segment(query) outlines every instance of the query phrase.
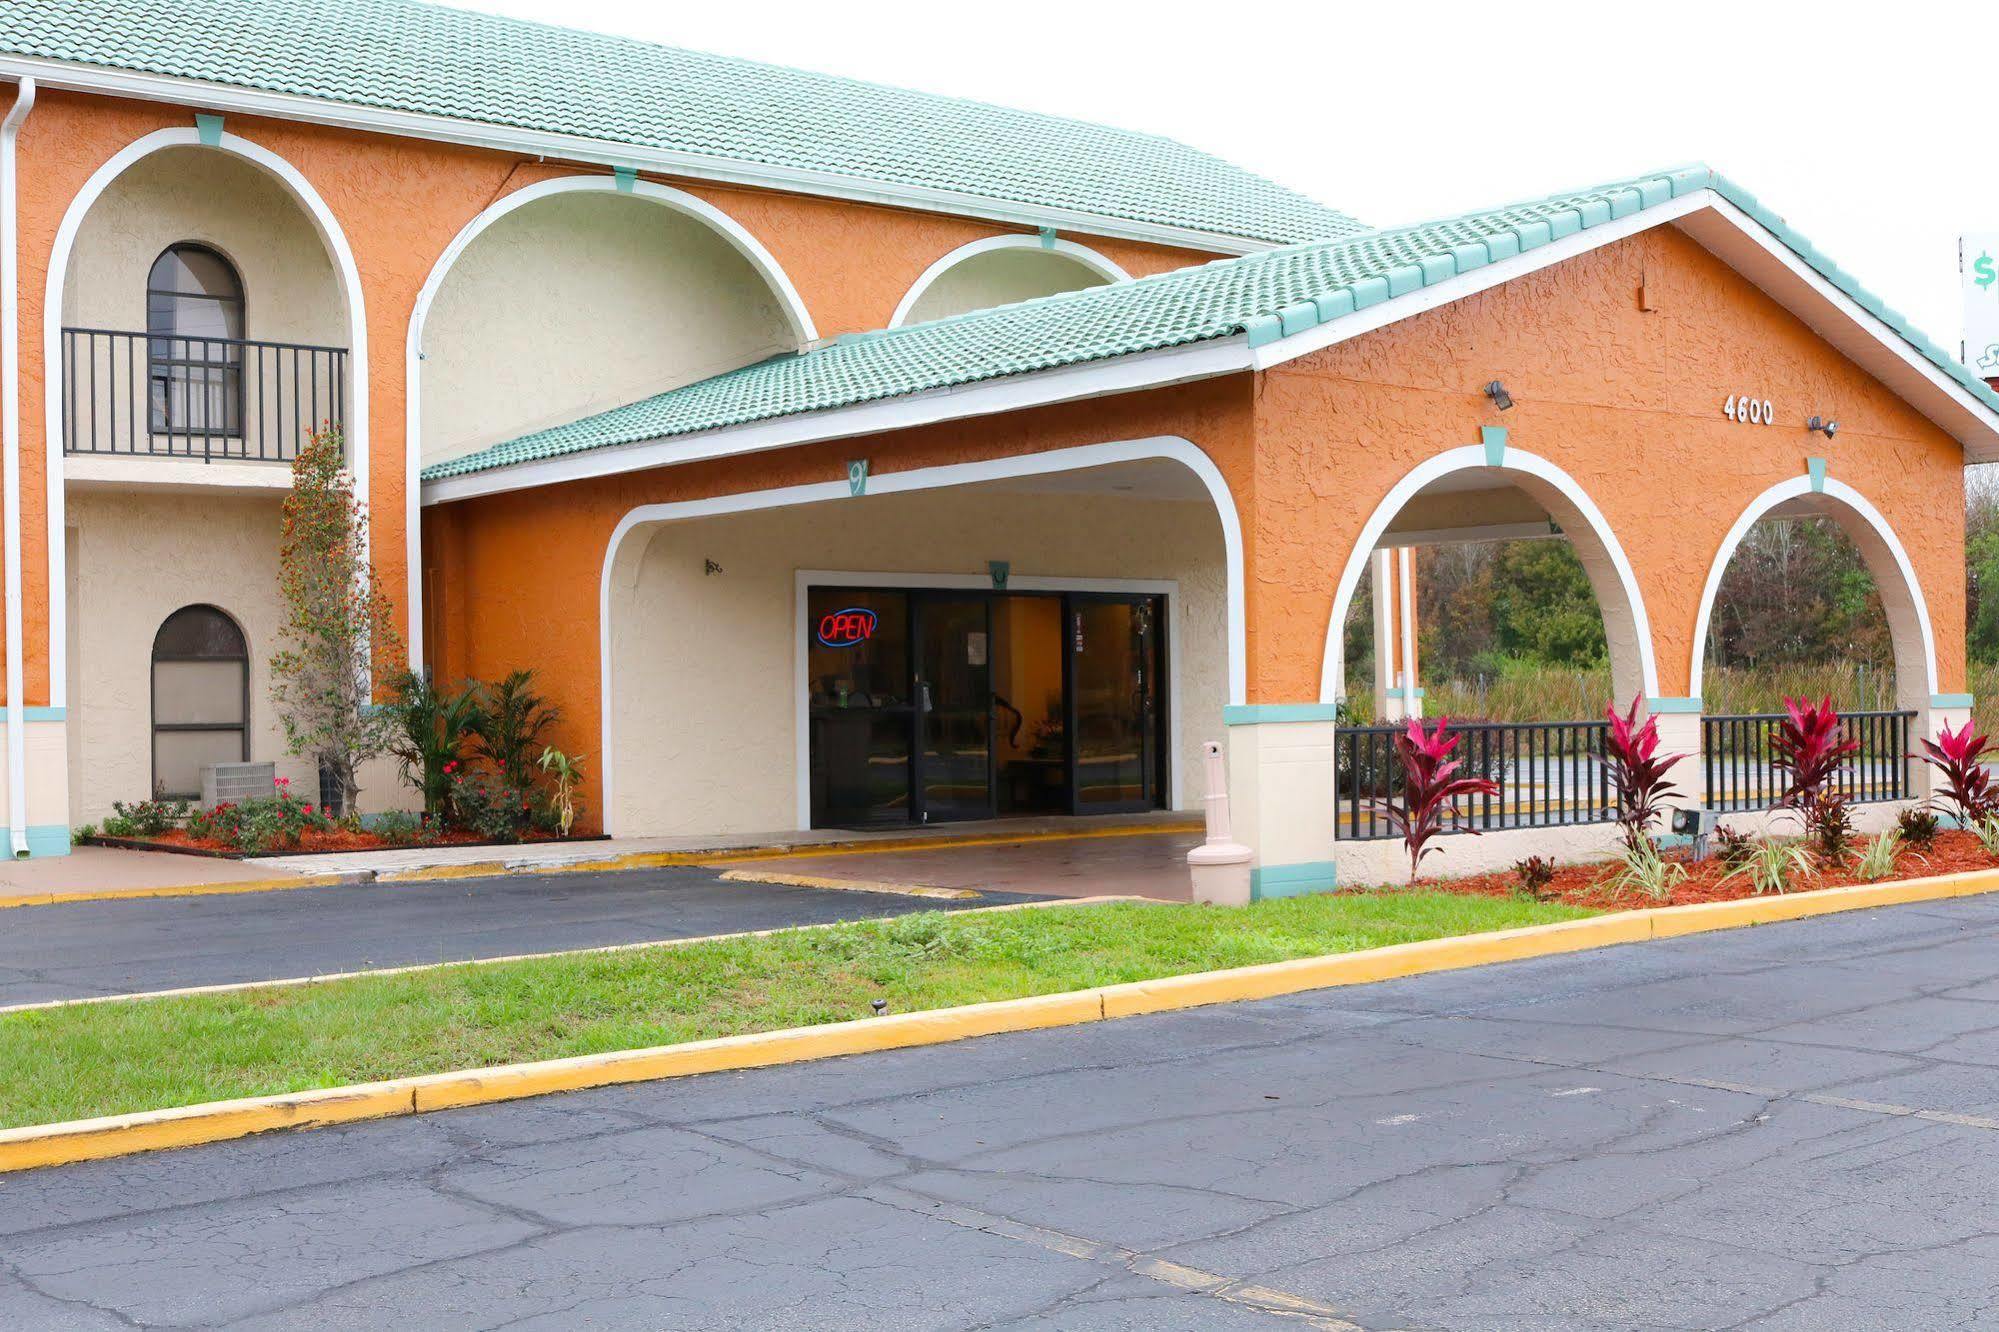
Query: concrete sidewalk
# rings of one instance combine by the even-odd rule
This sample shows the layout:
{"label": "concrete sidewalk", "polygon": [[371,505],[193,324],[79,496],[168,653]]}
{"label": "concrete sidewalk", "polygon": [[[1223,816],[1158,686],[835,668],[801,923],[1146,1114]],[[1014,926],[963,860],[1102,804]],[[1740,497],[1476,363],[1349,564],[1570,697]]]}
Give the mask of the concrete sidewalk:
{"label": "concrete sidewalk", "polygon": [[[825,853],[796,863],[826,877],[1065,895],[1135,892],[1150,896],[1184,897],[1184,890],[1095,886],[1114,861],[1119,867],[1110,878],[1138,869],[1132,854],[1112,852],[1112,844],[1130,838],[1154,844],[1169,836],[1182,855],[1199,820],[1182,812],[1161,811],[1148,814],[978,821],[917,828],[793,831],[665,838],[622,838],[509,846],[420,846],[373,851],[264,857],[246,860],[90,846],[77,847],[67,856],[0,863],[0,905],[25,905],[24,899],[68,899],[241,890],[244,885],[309,886],[346,878],[358,883],[393,879],[624,870],[742,859],[753,853],[790,859],[817,849]],[[944,860],[920,852],[969,845],[995,849],[1000,861]],[[1078,846],[1074,853],[1018,855],[1043,843]],[[996,871],[1008,884],[990,883]],[[1102,852],[1081,849],[1101,842]]]}
{"label": "concrete sidewalk", "polygon": [[243,861],[178,854],[79,845],[67,856],[0,862],[0,899],[47,894],[56,898],[213,885],[230,885],[300,878],[306,872],[278,866],[269,861]]}
{"label": "concrete sidewalk", "polygon": [[697,857],[710,853],[729,859],[754,851],[783,856],[817,847],[836,853],[878,845],[885,850],[915,843],[947,846],[956,843],[1027,842],[1175,831],[1199,827],[1198,817],[1183,812],[1161,811],[1134,815],[989,820],[914,827],[852,830],[824,829],[721,835],[713,834],[658,838],[614,838],[583,842],[503,846],[410,847],[391,850],[266,858],[258,863],[278,871],[295,874],[345,874],[365,871],[387,877],[428,870],[476,867],[501,872],[529,872],[583,866],[611,868],[609,863],[652,857]]}

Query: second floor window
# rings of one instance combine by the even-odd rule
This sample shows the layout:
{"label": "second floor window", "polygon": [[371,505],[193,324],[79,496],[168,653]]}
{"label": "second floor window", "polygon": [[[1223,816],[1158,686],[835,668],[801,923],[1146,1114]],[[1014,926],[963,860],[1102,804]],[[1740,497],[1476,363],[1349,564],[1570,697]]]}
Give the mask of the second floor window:
{"label": "second floor window", "polygon": [[147,286],[151,428],[155,433],[236,436],[242,434],[244,305],[242,284],[233,266],[219,253],[203,244],[182,243],[170,247],[153,263]]}

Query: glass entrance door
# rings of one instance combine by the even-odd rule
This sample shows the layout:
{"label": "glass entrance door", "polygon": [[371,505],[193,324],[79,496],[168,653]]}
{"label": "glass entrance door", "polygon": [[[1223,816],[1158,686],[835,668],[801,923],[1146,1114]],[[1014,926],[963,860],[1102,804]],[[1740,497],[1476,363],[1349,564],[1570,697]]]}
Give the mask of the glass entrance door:
{"label": "glass entrance door", "polygon": [[1071,808],[1074,813],[1136,812],[1158,807],[1164,788],[1163,774],[1160,603],[1158,597],[1070,593],[1067,599],[1068,701],[1072,741]]}
{"label": "glass entrance door", "polygon": [[918,822],[932,822],[993,817],[992,750],[992,647],[989,597],[980,594],[920,593],[913,595],[916,655],[915,693],[918,731],[917,780]]}

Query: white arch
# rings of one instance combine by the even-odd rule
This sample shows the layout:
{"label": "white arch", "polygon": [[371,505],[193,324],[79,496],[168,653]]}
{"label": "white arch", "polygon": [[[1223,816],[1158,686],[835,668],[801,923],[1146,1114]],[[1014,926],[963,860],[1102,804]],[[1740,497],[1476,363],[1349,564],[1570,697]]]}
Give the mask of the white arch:
{"label": "white arch", "polygon": [[463,227],[437,259],[415,301],[406,338],[406,558],[410,571],[408,641],[411,662],[423,660],[420,506],[422,443],[421,361],[423,328],[430,308],[452,268],[481,233],[517,209],[552,196],[580,192],[618,192],[648,200],[698,220],[720,234],[746,258],[771,287],[800,347],[819,338],[816,327],[799,292],[774,256],[752,233],[723,211],[690,193],[652,182],[599,175],[557,177],[526,186],[491,204]]}
{"label": "white arch", "polygon": [[1095,250],[1070,240],[1057,238],[1044,242],[1038,235],[1008,234],[971,242],[950,251],[931,264],[918,278],[901,299],[888,325],[892,328],[901,326],[924,293],[948,271],[976,255],[996,250],[1023,249],[1060,254],[1081,264],[1112,282],[1129,281],[1131,276],[1118,265]]}
{"label": "white arch", "polygon": [[[1803,475],[1778,483],[1758,495],[1740,515],[1718,548],[1703,588],[1690,651],[1689,697],[1701,697],[1705,652],[1713,608],[1726,569],[1752,525],[1782,502],[1817,493],[1838,501],[1859,518],[1900,575],[1900,589],[1881,577],[1877,559],[1868,560],[1893,629],[1898,610],[1906,609],[1919,636],[1922,671],[1923,707],[1938,690],[1934,631],[1922,589],[1906,551],[1888,522],[1870,501],[1847,484],[1827,476],[1816,492],[1811,476]],[[1898,643],[1897,693],[1911,694],[1904,672]],[[1862,541],[1862,554],[1866,557],[1868,541]]]}
{"label": "white arch", "polygon": [[[1327,630],[1322,667],[1320,702],[1335,703],[1343,686],[1343,629],[1351,602],[1374,549],[1392,520],[1423,487],[1453,472],[1481,468],[1517,472],[1535,478],[1553,488],[1574,509],[1604,548],[1631,616],[1642,689],[1647,697],[1658,696],[1658,678],[1648,614],[1632,566],[1606,519],[1584,489],[1562,469],[1543,458],[1514,447],[1505,448],[1501,461],[1494,465],[1482,444],[1453,448],[1418,465],[1391,489],[1366,522],[1342,573]],[[1614,633],[1615,627],[1607,622],[1606,629]]]}
{"label": "white arch", "polygon": [[126,145],[96,170],[73,198],[55,235],[44,298],[45,468],[47,510],[50,707],[66,707],[67,637],[65,518],[61,412],[64,398],[60,344],[64,285],[77,233],[97,200],[131,165],[152,154],[172,147],[197,147],[227,153],[258,167],[284,185],[310,217],[332,261],[347,312],[349,418],[345,425],[356,497],[365,506],[369,496],[368,345],[364,298],[357,264],[340,224],[319,193],[296,167],[268,149],[225,130],[208,141],[196,127],[158,129]]}
{"label": "white arch", "polygon": [[[1181,463],[1196,475],[1215,504],[1224,542],[1227,656],[1227,702],[1240,705],[1246,697],[1246,633],[1243,544],[1239,515],[1224,476],[1204,451],[1183,436],[1158,437],[1081,446],[969,463],[948,464],[868,477],[868,495],[905,493],[1021,477],[1065,472],[1145,459],[1167,459]],[[735,493],[703,499],[646,505],[634,508],[621,519],[608,541],[601,574],[599,613],[601,806],[607,834],[613,830],[615,762],[611,604],[614,572],[623,543],[634,530],[658,524],[849,498],[849,481],[841,480]]]}

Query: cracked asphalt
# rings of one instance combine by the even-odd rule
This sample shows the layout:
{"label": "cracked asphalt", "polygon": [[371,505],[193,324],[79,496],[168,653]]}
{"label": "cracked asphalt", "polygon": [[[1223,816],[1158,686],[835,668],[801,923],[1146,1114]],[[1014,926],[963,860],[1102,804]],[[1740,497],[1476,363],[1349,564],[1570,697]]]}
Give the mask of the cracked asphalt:
{"label": "cracked asphalt", "polygon": [[606,1090],[0,1177],[0,1327],[961,1329],[1604,1328],[1999,1328],[1999,898],[1866,912],[1258,1002],[809,1064]]}
{"label": "cracked asphalt", "polygon": [[268,893],[57,904],[0,911],[0,1005],[562,950],[1044,899],[1000,892],[959,900],[721,881],[717,868],[671,867],[647,870],[477,878],[295,889]]}

